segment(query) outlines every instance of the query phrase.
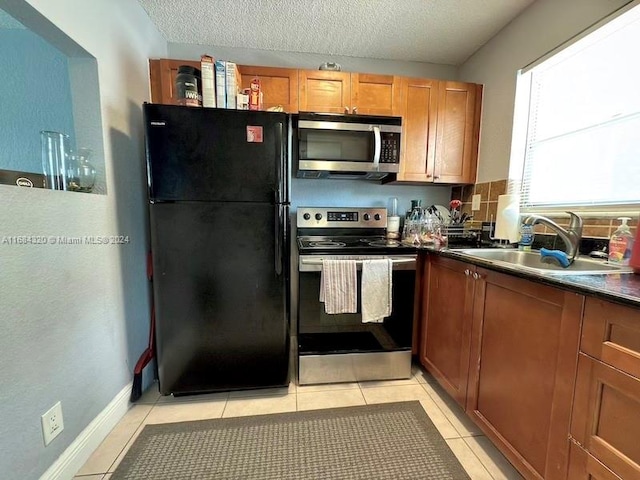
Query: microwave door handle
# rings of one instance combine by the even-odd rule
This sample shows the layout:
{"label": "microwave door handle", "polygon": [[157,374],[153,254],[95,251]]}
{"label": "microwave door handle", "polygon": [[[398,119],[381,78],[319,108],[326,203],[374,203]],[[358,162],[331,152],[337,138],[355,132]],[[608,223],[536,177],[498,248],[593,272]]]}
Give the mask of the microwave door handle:
{"label": "microwave door handle", "polygon": [[379,170],[379,165],[381,153],[381,132],[379,126],[373,126],[374,142],[374,151],[373,166],[375,170]]}

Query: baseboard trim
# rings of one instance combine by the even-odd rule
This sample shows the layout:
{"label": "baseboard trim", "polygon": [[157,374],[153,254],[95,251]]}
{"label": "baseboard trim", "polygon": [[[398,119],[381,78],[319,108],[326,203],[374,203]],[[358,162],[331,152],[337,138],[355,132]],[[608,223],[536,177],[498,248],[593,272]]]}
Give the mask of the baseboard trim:
{"label": "baseboard trim", "polygon": [[89,424],[40,478],[40,480],[71,480],[109,433],[122,418],[130,407],[129,401],[132,387],[132,383],[128,383],[100,413]]}

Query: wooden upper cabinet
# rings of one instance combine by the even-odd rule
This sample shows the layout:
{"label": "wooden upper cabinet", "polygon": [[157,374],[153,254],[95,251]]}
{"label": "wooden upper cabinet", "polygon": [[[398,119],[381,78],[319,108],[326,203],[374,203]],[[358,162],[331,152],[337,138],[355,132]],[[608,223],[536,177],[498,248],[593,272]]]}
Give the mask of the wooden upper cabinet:
{"label": "wooden upper cabinet", "polygon": [[398,102],[396,97],[399,95],[399,77],[387,75],[377,75],[371,74],[351,73],[351,108],[350,113],[354,114],[377,115],[388,116],[399,115],[394,111],[394,107]]}
{"label": "wooden upper cabinet", "polygon": [[403,118],[403,134],[400,172],[397,179],[402,182],[411,182],[449,184],[470,184],[475,182],[476,176],[482,93],[482,86],[476,84],[424,79],[403,78],[399,95],[401,105],[397,110]]}
{"label": "wooden upper cabinet", "polygon": [[433,177],[435,182],[454,184],[474,183],[476,178],[479,128],[479,119],[481,88],[475,84],[446,81],[440,82],[438,96],[436,145]]}
{"label": "wooden upper cabinet", "polygon": [[177,104],[174,94],[174,89],[175,81],[180,65],[188,65],[200,69],[200,62],[196,61],[161,59],[149,59],[151,98],[151,103],[170,104]]}
{"label": "wooden upper cabinet", "polygon": [[403,77],[400,82],[400,94],[397,98],[396,112],[403,117],[400,171],[397,176],[398,181],[415,182],[432,182],[435,145],[437,105],[437,88],[438,84],[437,80],[410,78]]}
{"label": "wooden upper cabinet", "polygon": [[328,113],[340,113],[338,114],[350,113],[351,89],[351,74],[342,72],[311,70],[299,70],[299,111],[307,112]]}
{"label": "wooden upper cabinet", "polygon": [[299,101],[300,111],[328,113],[375,115],[391,116],[395,114],[394,110],[399,92],[399,77],[386,75],[310,70],[299,70]]}
{"label": "wooden upper cabinet", "polygon": [[[298,109],[298,70],[294,69],[238,65],[242,78],[242,88],[248,88],[253,77],[258,76],[261,81],[261,86],[263,93],[263,109],[281,105],[286,113],[296,113]],[[176,104],[174,96],[174,86],[179,66],[188,65],[200,69],[200,61],[163,59],[149,59],[150,73],[151,97],[151,103]]]}
{"label": "wooden upper cabinet", "polygon": [[237,65],[242,77],[242,88],[249,88],[252,80],[256,76],[260,79],[261,87],[263,94],[263,107],[265,110],[272,107],[282,106],[285,112],[290,113],[298,113],[298,69],[289,69],[257,66]]}

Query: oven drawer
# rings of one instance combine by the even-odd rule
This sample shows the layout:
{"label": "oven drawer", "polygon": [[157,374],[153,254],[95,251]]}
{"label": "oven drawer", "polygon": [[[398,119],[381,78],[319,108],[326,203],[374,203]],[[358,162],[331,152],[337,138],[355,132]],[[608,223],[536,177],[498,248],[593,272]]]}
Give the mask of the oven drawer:
{"label": "oven drawer", "polygon": [[300,355],[299,360],[299,385],[314,384],[398,379],[411,378],[411,350],[405,351],[383,352],[352,353],[329,355]]}
{"label": "oven drawer", "polygon": [[[368,256],[367,259],[377,259],[388,258],[392,260],[393,264],[393,270],[403,270],[416,271],[416,255],[404,256]],[[299,272],[318,272],[322,271],[322,257],[308,256],[300,256],[299,261]],[[362,260],[358,259],[356,262],[356,267],[359,272],[362,268]],[[346,255],[345,257],[332,257],[335,258],[342,258],[347,259]]]}

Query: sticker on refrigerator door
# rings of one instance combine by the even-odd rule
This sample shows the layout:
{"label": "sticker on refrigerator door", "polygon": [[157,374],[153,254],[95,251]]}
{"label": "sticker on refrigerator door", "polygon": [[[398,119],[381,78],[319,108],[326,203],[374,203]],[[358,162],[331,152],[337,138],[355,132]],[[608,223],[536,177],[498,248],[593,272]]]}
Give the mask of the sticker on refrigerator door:
{"label": "sticker on refrigerator door", "polygon": [[247,126],[247,142],[252,143],[263,143],[263,126]]}

